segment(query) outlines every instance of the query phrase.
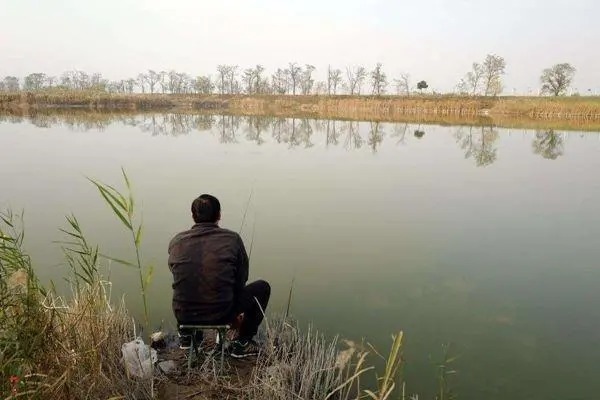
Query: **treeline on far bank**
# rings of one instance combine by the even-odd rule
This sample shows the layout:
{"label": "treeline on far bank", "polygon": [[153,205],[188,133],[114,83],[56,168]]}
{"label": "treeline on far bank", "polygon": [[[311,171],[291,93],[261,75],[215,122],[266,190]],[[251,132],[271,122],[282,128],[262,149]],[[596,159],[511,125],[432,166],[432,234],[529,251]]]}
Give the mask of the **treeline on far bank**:
{"label": "treeline on far bank", "polygon": [[[76,90],[91,90],[115,93],[219,94],[326,95],[348,94],[353,95],[369,94],[376,95],[392,94],[409,96],[419,93],[441,94],[425,80],[413,79],[407,72],[393,77],[386,72],[382,63],[377,63],[372,69],[359,65],[349,65],[342,69],[330,66],[318,73],[315,65],[290,62],[286,67],[278,68],[271,74],[260,64],[244,69],[236,65],[219,64],[216,68],[216,74],[193,75],[175,70],[166,71],[148,70],[126,79],[109,80],[100,73],[90,73],[79,70],[65,71],[59,76],[38,72],[31,73],[22,78],[10,75],[0,79],[0,92],[35,91],[54,88]],[[503,78],[507,67],[505,59],[497,54],[489,54],[481,61],[472,63],[471,68],[447,94],[497,96],[508,90],[516,95],[516,88],[506,88]],[[567,94],[578,95],[579,91],[571,87],[577,69],[569,63],[560,63],[544,69],[539,77],[539,90],[532,89],[536,86],[530,85],[529,94],[536,92],[540,95],[562,96]],[[595,93],[590,87],[585,94],[590,95]]]}

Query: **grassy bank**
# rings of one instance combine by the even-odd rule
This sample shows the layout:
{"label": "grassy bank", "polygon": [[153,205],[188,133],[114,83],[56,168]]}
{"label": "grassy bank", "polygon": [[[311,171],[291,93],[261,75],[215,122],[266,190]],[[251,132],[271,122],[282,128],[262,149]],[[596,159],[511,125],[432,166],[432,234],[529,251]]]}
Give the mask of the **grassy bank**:
{"label": "grassy bank", "polygon": [[501,97],[497,98],[479,97],[433,96],[426,95],[409,97],[391,96],[248,96],[235,97],[230,100],[229,108],[236,111],[273,114],[290,113],[310,115],[330,119],[350,119],[402,121],[409,117],[415,118],[432,117],[438,118],[453,117],[502,117],[525,118],[541,120],[552,119],[563,119],[568,120],[585,119],[600,120],[600,98],[547,98]]}
{"label": "grassy bank", "polygon": [[[259,399],[338,399],[369,398],[377,400],[406,397],[400,375],[402,367],[402,332],[394,336],[389,354],[384,358],[367,346],[348,342],[342,347],[336,338],[327,339],[316,331],[302,331],[289,320],[266,318],[263,328],[264,349],[243,378],[234,367],[218,374],[212,362],[203,363],[189,378],[182,367],[176,376],[167,376],[155,369],[149,377],[137,378],[127,373],[121,358],[121,345],[135,338],[136,325],[122,301],[115,303],[110,297],[111,285],[102,275],[102,257],[100,250],[86,240],[83,230],[75,217],[67,217],[62,245],[72,293],[60,297],[52,287],[45,287],[36,277],[35,269],[25,251],[22,216],[7,211],[0,213],[0,399],[30,398],[77,399],[132,399],[169,398],[203,399],[214,398]],[[124,173],[127,191],[122,193],[111,187],[92,181],[121,224],[134,233],[133,242],[137,251],[141,240],[141,229],[134,229],[136,217],[128,179]],[[383,358],[384,369],[378,372],[373,385],[365,386],[364,381],[368,374],[375,374],[375,368],[367,361],[374,355]],[[451,399],[446,378],[449,374],[442,363],[437,399]],[[143,297],[151,280],[151,274],[146,275],[138,254]],[[135,263],[119,260],[118,262],[135,267]],[[146,321],[144,335],[149,333]]]}
{"label": "grassy bank", "polygon": [[600,97],[482,97],[436,96],[431,95],[404,97],[400,96],[326,96],[312,95],[308,96],[274,95],[206,95],[129,94],[112,94],[104,92],[56,91],[24,93],[0,93],[0,110],[28,110],[32,109],[76,107],[89,109],[120,110],[176,110],[180,112],[198,110],[226,111],[241,114],[308,117],[312,118],[387,121],[403,121],[407,118],[472,118],[476,117],[507,118],[519,118],[548,121],[574,121],[583,120],[600,121]]}

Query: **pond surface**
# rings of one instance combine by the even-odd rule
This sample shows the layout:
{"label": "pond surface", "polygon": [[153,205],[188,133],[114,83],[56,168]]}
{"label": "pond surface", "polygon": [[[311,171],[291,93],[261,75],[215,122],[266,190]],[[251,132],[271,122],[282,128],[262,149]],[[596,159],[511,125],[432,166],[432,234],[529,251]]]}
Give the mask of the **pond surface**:
{"label": "pond surface", "polygon": [[[103,252],[119,257],[133,257],[128,237],[85,176],[121,186],[120,167],[127,169],[143,213],[144,229],[143,260],[156,266],[149,302],[154,323],[174,326],[170,310],[171,276],[167,266],[167,244],[174,234],[191,226],[190,202],[205,191],[219,197],[223,206],[223,226],[241,231],[248,247],[252,244],[251,278],[265,278],[273,284],[272,312],[283,312],[294,279],[292,313],[303,323],[311,322],[327,334],[358,340],[364,337],[382,351],[387,351],[392,332],[405,331],[407,393],[420,393],[420,399],[431,399],[436,386],[436,365],[443,357],[443,345],[450,342],[450,355],[459,355],[450,381],[461,400],[596,399],[600,390],[600,133],[510,130],[493,128],[244,117],[165,114],[107,117],[97,116],[4,118],[0,124],[0,205],[25,210],[27,246],[42,278],[61,282],[65,274],[60,249],[51,241],[63,238],[57,228],[65,226],[64,215],[75,212],[91,241],[97,242]],[[132,310],[140,311],[138,281],[135,272],[114,264],[109,267],[115,298],[124,292]]]}

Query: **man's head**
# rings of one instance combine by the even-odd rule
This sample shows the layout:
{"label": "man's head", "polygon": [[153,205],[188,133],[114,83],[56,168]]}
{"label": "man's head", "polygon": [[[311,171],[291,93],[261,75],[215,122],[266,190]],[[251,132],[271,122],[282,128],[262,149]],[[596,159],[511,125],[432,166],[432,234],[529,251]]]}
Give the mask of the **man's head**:
{"label": "man's head", "polygon": [[219,200],[215,197],[211,195],[207,194],[203,194],[195,199],[192,204],[191,209],[192,214],[193,218],[196,223],[216,223],[220,220],[221,216],[221,208]]}

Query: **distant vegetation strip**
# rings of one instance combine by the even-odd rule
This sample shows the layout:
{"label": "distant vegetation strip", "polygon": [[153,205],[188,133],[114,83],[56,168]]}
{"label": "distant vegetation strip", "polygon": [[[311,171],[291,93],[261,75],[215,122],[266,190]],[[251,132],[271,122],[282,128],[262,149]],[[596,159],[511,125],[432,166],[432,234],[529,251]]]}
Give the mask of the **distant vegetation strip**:
{"label": "distant vegetation strip", "polygon": [[459,118],[490,117],[494,119],[519,118],[542,121],[600,121],[600,97],[500,97],[421,95],[415,96],[285,95],[230,95],[114,94],[103,92],[50,90],[38,92],[0,93],[0,110],[16,112],[52,108],[82,108],[92,110],[129,110],[133,111],[156,110],[193,111],[207,110],[253,115],[296,116],[333,119],[404,121],[408,118]]}

